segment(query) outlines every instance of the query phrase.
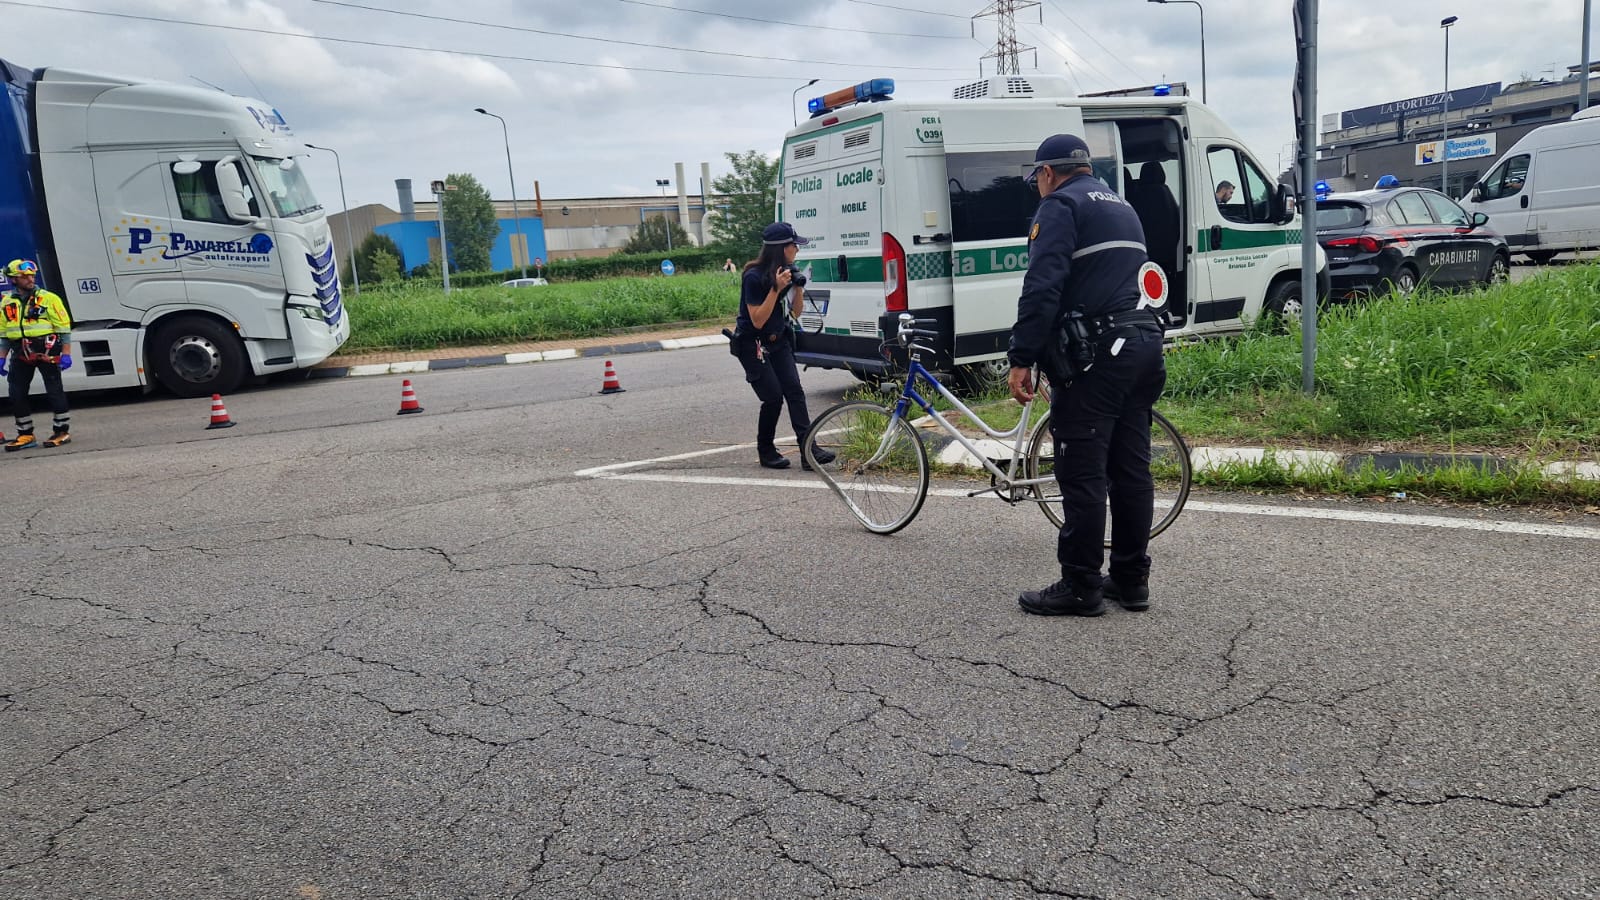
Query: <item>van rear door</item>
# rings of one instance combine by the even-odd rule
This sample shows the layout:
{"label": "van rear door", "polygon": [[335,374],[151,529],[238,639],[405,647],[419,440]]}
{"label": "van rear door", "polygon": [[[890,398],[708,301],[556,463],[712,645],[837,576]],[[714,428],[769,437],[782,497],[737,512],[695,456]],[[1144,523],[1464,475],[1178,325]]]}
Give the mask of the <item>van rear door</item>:
{"label": "van rear door", "polygon": [[812,243],[800,250],[796,265],[808,274],[807,302],[801,320],[800,358],[808,365],[835,366],[852,359],[878,360],[878,320],[885,308],[880,237],[883,229],[883,168],[884,122],[880,114],[791,137],[786,143],[780,193],[780,215]]}
{"label": "van rear door", "polygon": [[970,105],[956,104],[941,111],[952,222],[954,353],[957,364],[968,364],[1004,355],[1015,319],[1022,278],[1028,263],[1028,230],[1039,199],[1035,189],[1023,180],[1033,167],[1033,153],[1044,138],[1055,133],[1085,133],[1080,109],[1070,107],[1017,109],[1006,104],[977,101]]}

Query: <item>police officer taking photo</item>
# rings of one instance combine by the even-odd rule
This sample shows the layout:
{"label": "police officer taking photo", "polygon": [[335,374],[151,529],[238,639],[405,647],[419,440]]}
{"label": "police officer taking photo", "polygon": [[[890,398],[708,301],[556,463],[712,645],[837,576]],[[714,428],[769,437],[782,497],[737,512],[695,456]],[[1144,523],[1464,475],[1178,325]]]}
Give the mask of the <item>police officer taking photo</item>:
{"label": "police officer taking photo", "polygon": [[[1018,599],[1023,611],[1037,615],[1099,616],[1108,597],[1129,610],[1147,610],[1150,561],[1147,552],[1155,491],[1150,470],[1152,408],[1164,387],[1163,324],[1142,298],[1137,276],[1147,257],[1142,228],[1134,209],[1092,173],[1089,147],[1078,135],[1056,134],[1039,145],[1032,176],[1041,199],[1029,233],[1029,261],[1008,350],[1010,393],[1021,403],[1034,396],[1032,366],[1039,365],[1050,376],[1055,475],[1063,496],[1064,520],[1057,542],[1061,579],[1041,590],[1024,591]],[[1109,579],[1101,575],[1108,495],[1112,528]]]}

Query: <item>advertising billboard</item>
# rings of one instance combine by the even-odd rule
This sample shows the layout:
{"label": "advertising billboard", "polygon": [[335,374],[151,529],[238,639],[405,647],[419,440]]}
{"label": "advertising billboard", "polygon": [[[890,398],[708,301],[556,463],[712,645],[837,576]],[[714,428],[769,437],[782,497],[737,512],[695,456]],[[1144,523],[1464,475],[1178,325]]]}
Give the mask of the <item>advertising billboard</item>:
{"label": "advertising billboard", "polygon": [[1440,150],[1442,144],[1448,144],[1448,160],[1453,161],[1495,156],[1496,152],[1496,135],[1491,133],[1460,138],[1451,138],[1446,142],[1436,141],[1422,142],[1415,145],[1415,165],[1422,166],[1440,163],[1445,159]]}
{"label": "advertising billboard", "polygon": [[[1340,115],[1341,129],[1373,125],[1405,118],[1439,114],[1445,108],[1445,94],[1440,92],[1382,104],[1344,111]],[[1502,82],[1495,82],[1462,88],[1452,89],[1449,93],[1449,108],[1454,109],[1464,109],[1488,104],[1501,93]]]}

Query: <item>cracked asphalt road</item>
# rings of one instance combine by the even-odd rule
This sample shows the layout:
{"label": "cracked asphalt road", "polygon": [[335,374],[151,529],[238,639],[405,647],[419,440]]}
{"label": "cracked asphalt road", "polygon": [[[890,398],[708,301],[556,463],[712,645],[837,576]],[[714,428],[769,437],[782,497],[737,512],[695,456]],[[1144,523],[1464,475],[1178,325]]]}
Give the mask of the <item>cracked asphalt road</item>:
{"label": "cracked asphalt road", "polygon": [[[600,359],[413,377],[426,415],[397,419],[398,377],[287,385],[227,398],[238,429],[206,432],[207,401],[147,400],[78,410],[75,445],[0,461],[23,472],[0,505],[10,590],[0,609],[0,897],[52,898],[1105,897],[1591,897],[1600,892],[1595,540],[1191,512],[1155,543],[1154,610],[1090,620],[1035,620],[1016,611],[1015,592],[1051,580],[1054,537],[1036,511],[934,497],[910,529],[887,539],[866,534],[821,490],[575,479],[577,469],[747,441],[755,404],[720,349],[618,357],[625,394],[599,398]],[[682,472],[761,477],[746,451],[671,464]],[[848,386],[837,374],[807,373],[815,413]]]}

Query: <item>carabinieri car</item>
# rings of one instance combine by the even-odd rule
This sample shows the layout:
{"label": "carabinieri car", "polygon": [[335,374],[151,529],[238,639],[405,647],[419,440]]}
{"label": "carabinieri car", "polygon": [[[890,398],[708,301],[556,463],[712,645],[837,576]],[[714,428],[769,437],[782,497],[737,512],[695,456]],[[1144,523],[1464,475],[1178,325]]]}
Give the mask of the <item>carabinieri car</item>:
{"label": "carabinieri car", "polygon": [[1393,290],[1405,294],[1424,284],[1451,286],[1494,283],[1508,278],[1510,253],[1505,238],[1487,226],[1487,217],[1481,213],[1468,213],[1444,194],[1430,189],[1400,186],[1392,176],[1384,176],[1373,190],[1318,195],[1316,214],[1317,239],[1328,256],[1332,298],[1345,299]]}

